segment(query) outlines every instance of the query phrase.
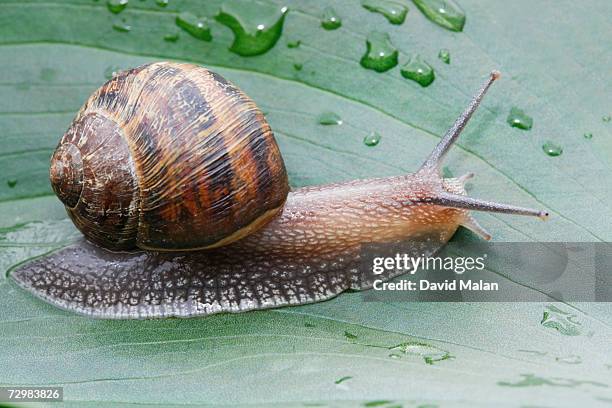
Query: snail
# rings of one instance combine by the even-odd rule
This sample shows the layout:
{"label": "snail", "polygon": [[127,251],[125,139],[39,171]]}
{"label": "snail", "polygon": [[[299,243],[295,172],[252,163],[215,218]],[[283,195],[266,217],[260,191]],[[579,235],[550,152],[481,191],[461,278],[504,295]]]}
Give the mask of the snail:
{"label": "snail", "polygon": [[[368,289],[373,281],[359,273],[360,252],[364,245],[403,242],[402,250],[411,256],[432,255],[445,245],[460,225],[489,240],[491,235],[469,214],[469,210],[547,217],[546,212],[467,197],[463,185],[473,174],[455,178],[441,178],[441,161],[456,140],[499,73],[494,70],[463,112],[416,173],[290,190],[283,159],[265,117],[249,97],[221,76],[197,65],[161,61],[121,72],[92,94],[76,116],[51,158],[50,176],[51,186],[86,239],[15,268],[11,275],[20,286],[56,306],[90,316],[113,319],[175,317],[185,317],[310,303],[328,299],[348,289]],[[401,272],[393,269],[376,278],[389,279]]]}

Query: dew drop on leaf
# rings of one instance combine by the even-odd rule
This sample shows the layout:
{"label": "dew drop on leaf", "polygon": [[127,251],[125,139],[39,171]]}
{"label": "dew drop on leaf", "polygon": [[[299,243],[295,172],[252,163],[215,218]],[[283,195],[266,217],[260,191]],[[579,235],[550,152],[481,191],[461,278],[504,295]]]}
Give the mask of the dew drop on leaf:
{"label": "dew drop on leaf", "polygon": [[413,55],[401,68],[401,75],[405,78],[413,80],[420,84],[421,86],[426,87],[430,85],[435,79],[435,74],[433,68],[418,55]]}
{"label": "dew drop on leaf", "polygon": [[441,49],[438,54],[438,58],[443,62],[446,64],[450,64],[450,51],[447,49]]}
{"label": "dew drop on leaf", "polygon": [[464,12],[456,2],[452,0],[412,0],[415,4],[428,19],[437,24],[452,31],[461,32],[464,26],[466,17]]}
{"label": "dew drop on leaf", "polygon": [[390,348],[390,350],[422,357],[425,362],[426,363],[431,365],[435,363],[453,358],[449,352],[428,344],[420,342],[414,342],[410,341],[399,344]]}
{"label": "dew drop on leaf", "polygon": [[345,337],[350,340],[356,340],[358,336],[350,332],[346,331],[345,330],[344,335]]}
{"label": "dew drop on leaf", "polygon": [[126,33],[131,31],[133,27],[124,21],[118,21],[114,23],[112,27],[115,31]]}
{"label": "dew drop on leaf", "polygon": [[335,384],[340,384],[353,378],[352,376],[344,376],[335,381]]}
{"label": "dew drop on leaf", "polygon": [[381,14],[392,24],[399,25],[404,22],[409,8],[399,2],[391,0],[362,0],[361,5],[366,9],[372,12]]}
{"label": "dew drop on leaf", "polygon": [[589,385],[599,387],[608,388],[607,384],[595,381],[585,380],[578,380],[570,378],[554,377],[548,378],[542,377],[532,374],[521,374],[522,379],[516,382],[502,381],[497,382],[497,385],[509,387],[526,387],[541,386],[545,385],[555,387],[575,388],[584,385]]}
{"label": "dew drop on leaf", "polygon": [[324,29],[329,30],[334,30],[342,26],[342,21],[340,17],[332,7],[326,7],[323,12],[322,20],[321,21],[321,25]]}
{"label": "dew drop on leaf", "polygon": [[181,28],[192,36],[198,39],[211,42],[212,38],[208,22],[205,18],[200,18],[193,14],[189,12],[184,12],[179,14],[176,18],[176,24]]}
{"label": "dew drop on leaf", "polygon": [[107,5],[108,8],[112,13],[117,14],[121,12],[126,8],[128,4],[128,0],[108,0]]}
{"label": "dew drop on leaf", "polygon": [[178,32],[171,32],[173,33],[169,33],[164,36],[164,41],[171,42],[177,42],[180,36]]}
{"label": "dew drop on leaf", "polygon": [[368,408],[377,407],[386,407],[387,405],[392,403],[392,401],[388,400],[372,400],[374,401],[369,401],[364,403],[363,406]]}
{"label": "dew drop on leaf", "polygon": [[384,72],[394,67],[398,64],[398,52],[391,42],[388,34],[376,31],[372,31],[367,35],[366,42],[366,52],[360,60],[361,65],[365,68],[374,70],[378,72]]}
{"label": "dew drop on leaf", "polygon": [[543,351],[535,350],[523,349],[519,349],[518,352],[530,354],[536,356],[544,356],[548,354],[547,352]]}
{"label": "dew drop on leaf", "polygon": [[561,334],[569,336],[575,336],[580,335],[581,331],[580,329],[581,323],[576,320],[576,315],[562,310],[552,305],[547,305],[543,313],[543,316],[540,322],[542,326],[555,330]]}
{"label": "dew drop on leaf", "polygon": [[251,56],[260,55],[268,51],[276,44],[282,33],[284,21],[288,10],[285,6],[279,8],[278,6],[257,4],[245,1],[241,2],[223,3],[219,13],[214,17],[218,22],[230,28],[234,34],[234,40],[229,50],[237,54],[243,56]]}
{"label": "dew drop on leaf", "polygon": [[17,184],[17,180],[15,179],[9,179],[7,182],[8,187],[10,188],[14,188]]}
{"label": "dew drop on leaf", "polygon": [[322,125],[341,125],[343,122],[340,116],[334,112],[328,111],[324,112],[318,116],[318,123]]}
{"label": "dew drop on leaf", "polygon": [[582,360],[580,356],[576,355],[567,355],[569,356],[556,357],[555,360],[560,363],[573,365],[582,363]]}
{"label": "dew drop on leaf", "polygon": [[522,110],[516,107],[512,107],[507,118],[507,123],[512,127],[524,130],[528,130],[532,128],[533,124],[533,119]]}
{"label": "dew drop on leaf", "polygon": [[563,150],[561,146],[551,141],[546,141],[542,146],[543,151],[549,156],[554,157],[558,156],[562,154]]}
{"label": "dew drop on leaf", "polygon": [[378,145],[381,139],[381,135],[374,131],[364,137],[363,141],[366,146],[372,147]]}
{"label": "dew drop on leaf", "polygon": [[296,48],[300,46],[301,44],[301,40],[297,39],[299,40],[289,40],[287,43],[287,47],[290,48]]}

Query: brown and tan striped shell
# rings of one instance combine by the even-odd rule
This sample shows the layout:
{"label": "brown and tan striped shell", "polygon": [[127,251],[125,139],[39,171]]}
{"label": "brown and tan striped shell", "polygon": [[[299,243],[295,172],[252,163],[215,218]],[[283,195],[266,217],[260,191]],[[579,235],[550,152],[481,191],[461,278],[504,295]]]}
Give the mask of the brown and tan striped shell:
{"label": "brown and tan striped shell", "polygon": [[53,189],[65,205],[72,220],[88,239],[109,249],[143,248],[159,250],[185,250],[219,246],[235,241],[262,227],[282,208],[289,190],[284,164],[272,132],[262,113],[251,99],[221,76],[196,65],[168,62],[160,62],[121,72],[98,89],[86,102],[61,140],[52,158],[50,176]]}

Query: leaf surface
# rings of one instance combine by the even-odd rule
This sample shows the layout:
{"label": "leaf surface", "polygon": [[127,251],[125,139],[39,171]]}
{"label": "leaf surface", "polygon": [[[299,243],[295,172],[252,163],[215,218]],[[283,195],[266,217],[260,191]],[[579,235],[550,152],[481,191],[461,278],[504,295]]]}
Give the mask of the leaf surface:
{"label": "leaf surface", "polygon": [[[430,22],[413,4],[403,25],[392,25],[381,15],[367,11],[356,1],[336,1],[333,6],[343,24],[338,30],[324,31],[320,23],[325,5],[315,1],[253,2],[271,8],[289,7],[280,41],[266,54],[244,58],[229,51],[234,33],[213,19],[222,2],[172,1],[164,8],[151,1],[131,1],[122,13],[112,14],[104,1],[72,0],[62,2],[3,0],[0,4],[0,253],[0,385],[64,385],[66,405],[87,406],[142,404],[215,405],[314,405],[351,406],[385,400],[379,404],[497,405],[505,403],[557,406],[612,402],[611,306],[607,304],[554,304],[573,321],[570,331],[541,322],[550,305],[543,303],[395,303],[365,302],[360,293],[347,293],[327,302],[301,307],[186,320],[138,321],[95,321],[58,310],[18,289],[7,275],[14,266],[72,242],[78,235],[48,184],[49,155],[84,100],[116,70],[165,59],[195,62],[217,71],[246,91],[261,106],[276,134],[294,187],[358,178],[394,175],[415,170],[462,110],[491,68],[503,73],[447,160],[447,170],[456,175],[475,171],[469,195],[549,210],[549,223],[521,217],[475,214],[499,241],[612,241],[612,182],[612,123],[602,120],[611,110],[612,82],[606,70],[612,63],[612,43],[602,40],[611,29],[612,4],[607,0],[482,2],[461,0],[467,18],[463,32],[452,32]],[[381,74],[359,66],[369,32],[386,32],[399,52],[400,65],[416,52],[435,68],[436,79],[428,88],[401,77],[398,66]],[[213,39],[207,43],[176,27],[176,15],[185,11],[208,17]],[[505,122],[512,107],[522,109],[535,120],[530,132],[511,127]],[[317,119],[325,111],[341,116],[342,125],[321,126]],[[549,139],[564,148],[559,157],[547,157],[541,147]],[[366,146],[362,140],[373,131],[383,136],[377,147]],[[451,50],[450,66],[436,58],[441,47]],[[117,22],[132,26],[128,33],[112,29]],[[164,41],[165,36],[179,32],[178,42]],[[463,231],[454,240],[473,239]]]}

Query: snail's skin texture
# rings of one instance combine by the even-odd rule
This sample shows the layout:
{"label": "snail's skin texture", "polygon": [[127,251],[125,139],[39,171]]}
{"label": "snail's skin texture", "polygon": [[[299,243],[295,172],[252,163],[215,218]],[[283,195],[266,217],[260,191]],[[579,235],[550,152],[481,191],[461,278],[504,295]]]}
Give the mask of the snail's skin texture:
{"label": "snail's skin texture", "polygon": [[61,140],[51,162],[50,176],[53,189],[66,206],[69,215],[77,227],[90,241],[110,249],[191,250],[230,243],[259,228],[280,211],[289,189],[283,160],[271,130],[262,113],[251,99],[221,76],[196,65],[160,62],[121,72],[106,83],[90,96]]}
{"label": "snail's skin texture", "polygon": [[[494,71],[462,115],[457,120],[416,173],[394,177],[364,180],[304,188],[288,193],[282,209],[263,226],[255,221],[243,228],[240,239],[228,245],[206,250],[186,252],[112,252],[84,241],[18,267],[11,275],[20,286],[54,305],[90,316],[115,319],[132,318],[186,317],[310,303],[330,298],[348,289],[366,289],[372,286],[372,276],[359,269],[363,247],[374,245],[383,251],[402,242],[401,251],[411,257],[429,256],[441,249],[461,225],[488,240],[490,236],[468,213],[473,210],[547,217],[545,212],[466,197],[463,185],[471,175],[444,180],[440,174],[441,161],[466,125],[486,91],[499,74]],[[80,177],[79,166],[72,164],[79,155],[69,147],[58,150],[57,158],[62,176],[56,191],[64,203],[69,202]],[[376,278],[388,279],[401,272],[390,270]],[[130,174],[131,163],[127,159],[120,171]],[[258,217],[268,217],[274,206]],[[112,126],[102,119],[100,127]],[[136,228],[128,223],[121,228]],[[111,128],[110,137],[117,137]],[[129,195],[121,197],[129,202]]]}

